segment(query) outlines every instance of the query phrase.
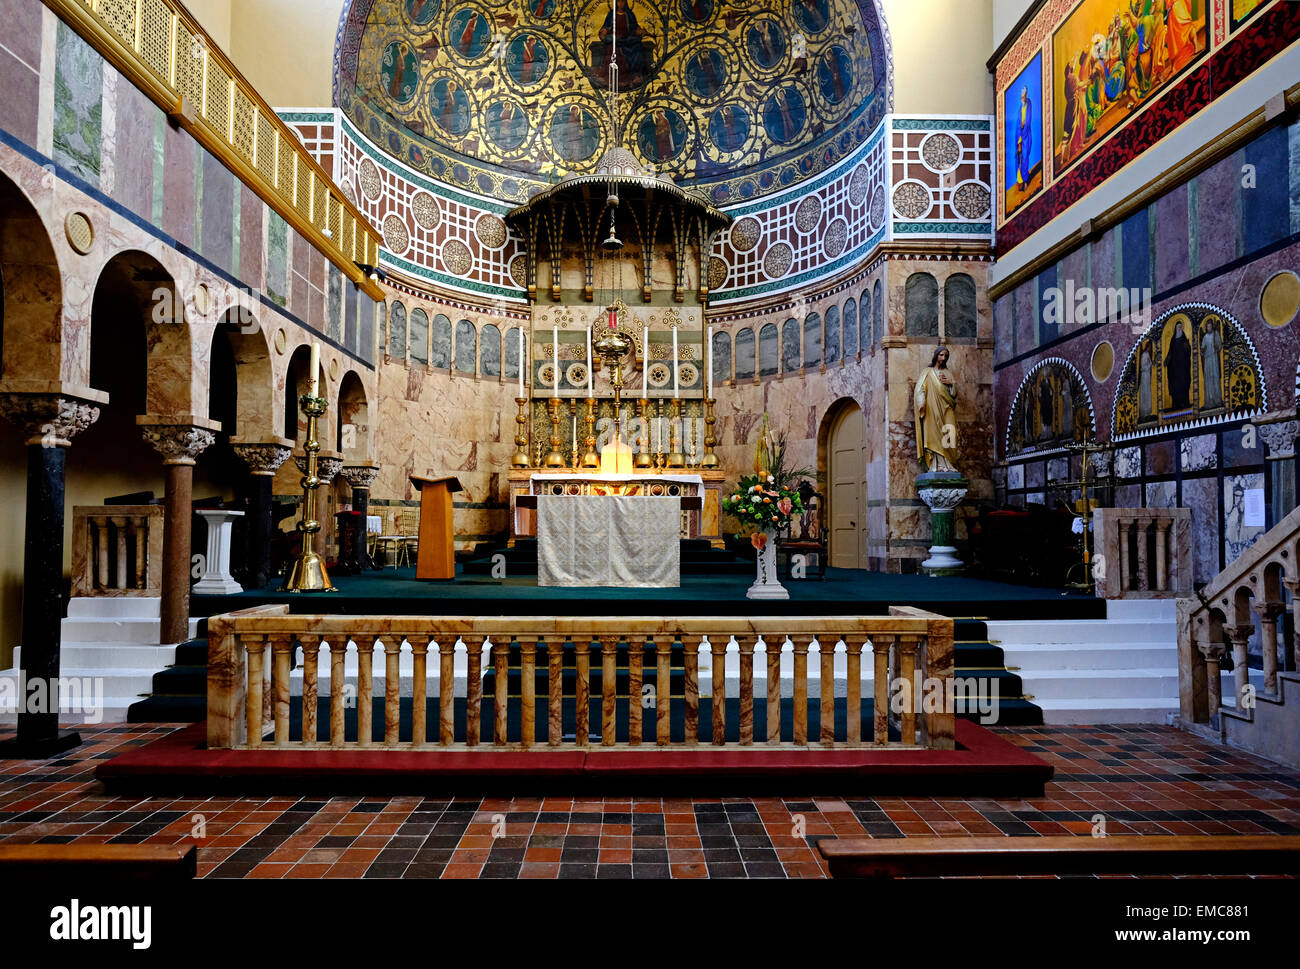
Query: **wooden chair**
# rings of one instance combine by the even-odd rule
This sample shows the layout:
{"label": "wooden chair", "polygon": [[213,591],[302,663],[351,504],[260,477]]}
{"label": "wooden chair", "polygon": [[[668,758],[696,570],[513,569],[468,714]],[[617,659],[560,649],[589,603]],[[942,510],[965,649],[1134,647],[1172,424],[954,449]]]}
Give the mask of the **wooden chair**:
{"label": "wooden chair", "polygon": [[398,511],[395,517],[396,533],[399,537],[398,564],[410,565],[418,553],[420,511],[416,509],[405,509]]}
{"label": "wooden chair", "polygon": [[808,556],[816,553],[818,565],[818,580],[824,579],[828,556],[828,543],[824,517],[825,499],[821,493],[810,489],[800,489],[804,508],[804,513],[793,520],[787,535],[777,541],[777,555],[786,555],[786,579],[792,579],[793,559],[798,555]]}

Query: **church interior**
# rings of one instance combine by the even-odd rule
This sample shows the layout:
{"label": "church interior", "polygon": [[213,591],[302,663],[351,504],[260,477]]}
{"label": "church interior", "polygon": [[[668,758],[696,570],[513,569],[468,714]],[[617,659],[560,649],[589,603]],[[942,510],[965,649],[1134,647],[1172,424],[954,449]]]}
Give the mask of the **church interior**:
{"label": "church interior", "polygon": [[0,880],[92,870],[199,879],[758,878],[1298,874],[1300,836],[1300,4],[1274,0],[0,0],[0,736]]}

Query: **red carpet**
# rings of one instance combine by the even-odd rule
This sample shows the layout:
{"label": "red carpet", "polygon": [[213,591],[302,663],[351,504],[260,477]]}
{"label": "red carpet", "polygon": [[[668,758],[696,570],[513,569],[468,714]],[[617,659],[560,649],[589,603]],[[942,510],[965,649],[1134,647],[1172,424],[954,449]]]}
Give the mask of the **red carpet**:
{"label": "red carpet", "polygon": [[779,789],[795,779],[817,778],[873,793],[946,793],[1039,796],[1054,773],[1051,766],[990,731],[968,721],[957,720],[955,751],[805,748],[769,750],[762,747],[656,747],[551,751],[543,747],[529,751],[457,750],[312,749],[206,750],[204,723],[195,724],[102,763],[95,775],[112,790],[150,791],[182,789],[188,792],[257,787],[283,792],[310,790],[386,792],[396,790],[476,792],[492,789],[569,790],[581,788],[607,790],[634,782],[638,790],[687,787],[692,790],[741,787],[752,791],[756,783]]}

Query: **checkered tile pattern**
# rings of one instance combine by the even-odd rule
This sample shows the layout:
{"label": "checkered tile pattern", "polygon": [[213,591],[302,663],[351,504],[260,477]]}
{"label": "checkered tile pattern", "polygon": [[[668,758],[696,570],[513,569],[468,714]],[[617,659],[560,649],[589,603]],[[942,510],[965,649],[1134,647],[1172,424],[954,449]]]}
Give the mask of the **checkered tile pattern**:
{"label": "checkered tile pattern", "polygon": [[1091,834],[1096,814],[1104,815],[1107,834],[1300,834],[1300,772],[1202,741],[1169,727],[1004,728],[998,732],[1053,764],[1057,773],[1042,799],[872,798],[824,793],[813,779],[795,784],[788,796],[744,798],[600,798],[224,797],[186,799],[109,797],[91,774],[97,763],[177,728],[109,725],[83,734],[84,744],[63,759],[46,762],[0,761],[0,842],[199,844],[200,878],[823,878],[827,872],[814,846],[820,837],[872,837]]}

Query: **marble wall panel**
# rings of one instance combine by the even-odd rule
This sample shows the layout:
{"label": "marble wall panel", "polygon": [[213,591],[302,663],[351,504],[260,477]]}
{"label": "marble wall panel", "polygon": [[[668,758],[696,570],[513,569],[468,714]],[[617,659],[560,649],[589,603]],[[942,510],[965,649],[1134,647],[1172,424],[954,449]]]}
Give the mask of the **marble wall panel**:
{"label": "marble wall panel", "polygon": [[965,273],[952,273],[944,283],[944,329],[945,339],[971,339],[976,337],[978,315],[976,282],[970,275]]}
{"label": "marble wall panel", "polygon": [[115,174],[111,195],[119,203],[147,220],[151,218],[153,209],[155,165],[153,156],[156,124],[160,111],[137,87],[124,81],[117,84],[115,122],[116,131]]}
{"label": "marble wall panel", "polygon": [[1136,445],[1115,450],[1115,473],[1117,478],[1124,479],[1139,477],[1142,473],[1141,462],[1141,448]]}
{"label": "marble wall panel", "polygon": [[1196,214],[1190,226],[1195,264],[1195,275],[1210,272],[1234,260],[1238,256],[1239,210],[1238,193],[1242,175],[1242,157],[1240,152],[1235,152],[1196,177],[1193,182]]}
{"label": "marble wall panel", "polygon": [[54,130],[53,153],[55,161],[94,187],[99,187],[102,161],[104,66],[103,58],[68,26],[60,21],[57,29],[54,74]]}
{"label": "marble wall panel", "polygon": [[409,358],[412,364],[426,364],[428,359],[429,319],[425,310],[417,307],[409,311],[407,326],[407,340],[409,348]]}
{"label": "marble wall panel", "polygon": [[1175,441],[1167,440],[1146,445],[1146,474],[1151,475],[1173,474],[1176,469],[1177,446]]}
{"label": "marble wall panel", "polygon": [[326,322],[325,333],[332,339],[341,342],[343,333],[343,278],[341,272],[331,264],[328,279]]}
{"label": "marble wall panel", "polygon": [[802,338],[802,329],[798,320],[791,319],[782,324],[781,335],[781,373],[796,373],[802,364],[801,346]]}
{"label": "marble wall panel", "polygon": [[1160,197],[1153,205],[1153,218],[1157,227],[1154,247],[1155,261],[1155,291],[1161,292],[1185,282],[1190,276],[1188,185],[1184,184]]}
{"label": "marble wall panel", "polygon": [[822,340],[823,322],[821,316],[816,313],[811,313],[804,322],[804,346],[803,365],[808,368],[819,367],[822,362]]}
{"label": "marble wall panel", "polygon": [[233,271],[233,248],[236,188],[236,181],[232,173],[214,156],[204,151],[202,157],[203,172],[202,183],[202,220],[205,227],[202,240],[202,250],[205,257],[228,272]]}
{"label": "marble wall panel", "polygon": [[756,373],[756,338],[754,330],[748,326],[736,331],[734,350],[735,350],[734,379],[738,381],[752,379]]}
{"label": "marble wall panel", "polygon": [[1264,526],[1246,525],[1245,514],[1246,491],[1264,488],[1264,474],[1224,475],[1223,484],[1224,531],[1224,554],[1225,566],[1230,564],[1264,532]]}
{"label": "marble wall panel", "polygon": [[483,376],[492,377],[497,377],[501,375],[501,332],[495,324],[487,324],[480,331],[480,370]]}
{"label": "marble wall panel", "polygon": [[836,364],[840,361],[841,337],[841,312],[839,306],[831,305],[826,312],[824,330],[824,361],[827,366]]}
{"label": "marble wall panel", "polygon": [[1025,486],[1025,467],[1023,463],[1008,465],[1007,474],[1007,487],[1012,490],[1022,490]]}
{"label": "marble wall panel", "polygon": [[1217,481],[1214,477],[1183,480],[1181,506],[1191,509],[1194,526],[1191,530],[1193,545],[1193,581],[1197,586],[1211,581],[1219,571],[1220,549],[1218,490]]}
{"label": "marble wall panel", "polygon": [[247,186],[240,183],[239,188],[239,216],[240,238],[238,275],[246,287],[256,291],[265,289],[265,231],[266,217],[269,210],[257,195]]}
{"label": "marble wall panel", "polygon": [[450,320],[445,314],[436,314],[432,320],[430,366],[436,369],[451,370],[452,334],[452,325]]}
{"label": "marble wall panel", "polygon": [[1042,488],[1045,482],[1045,466],[1043,461],[1032,461],[1025,464],[1025,487],[1029,489]]}
{"label": "marble wall panel", "polygon": [[766,323],[759,332],[759,348],[758,352],[759,376],[769,376],[777,374],[780,370],[780,353],[778,345],[778,331],[776,323]]}
{"label": "marble wall panel", "polygon": [[857,301],[850,297],[844,305],[843,314],[843,354],[845,359],[855,359],[859,349],[859,310]]}
{"label": "marble wall panel", "polygon": [[474,374],[477,370],[477,354],[476,331],[472,322],[465,320],[459,320],[456,325],[454,346],[456,371],[461,373]]}
{"label": "marble wall panel", "polygon": [[1207,434],[1193,437],[1186,437],[1179,440],[1180,461],[1181,469],[1185,472],[1217,468],[1217,434]]}
{"label": "marble wall panel", "polygon": [[515,326],[506,331],[504,342],[504,377],[510,380],[518,380],[521,348],[520,347],[520,336],[523,331],[521,327]]}
{"label": "marble wall panel", "polygon": [[268,210],[266,289],[268,296],[281,307],[288,307],[289,287],[288,255],[289,237],[289,228],[287,222],[277,214]]}
{"label": "marble wall panel", "polygon": [[1152,508],[1171,508],[1177,506],[1177,481],[1164,481],[1162,482],[1150,482],[1145,487],[1145,507]]}
{"label": "marble wall panel", "polygon": [[915,272],[908,277],[905,284],[905,333],[910,337],[939,337],[939,300],[938,285],[934,276],[927,272]]}
{"label": "marble wall panel", "polygon": [[711,348],[711,360],[712,374],[715,385],[720,385],[723,381],[732,379],[732,343],[730,334],[726,332],[714,332]]}

